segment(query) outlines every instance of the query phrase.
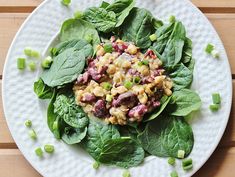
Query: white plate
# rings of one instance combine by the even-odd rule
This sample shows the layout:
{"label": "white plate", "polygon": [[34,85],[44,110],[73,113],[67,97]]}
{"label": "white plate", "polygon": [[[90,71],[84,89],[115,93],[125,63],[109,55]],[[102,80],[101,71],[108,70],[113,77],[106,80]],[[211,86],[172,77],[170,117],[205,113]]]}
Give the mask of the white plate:
{"label": "white plate", "polygon": [[[69,8],[65,7],[60,4],[60,0],[47,0],[36,9],[24,23],[17,34],[10,48],[4,69],[3,78],[3,104],[7,122],[13,137],[19,148],[27,159],[43,176],[56,177],[120,177],[123,170],[115,167],[107,167],[103,166],[96,172],[92,167],[93,159],[76,146],[71,147],[54,139],[52,134],[47,127],[45,105],[42,104],[33,93],[33,82],[37,79],[38,73],[25,72],[21,73],[16,68],[16,59],[22,55],[25,47],[29,46],[39,51],[43,52],[59,30],[62,23],[65,19],[73,16],[73,12],[78,9],[83,10],[88,7],[100,4],[100,0],[72,0],[72,4]],[[203,104],[201,111],[191,122],[195,137],[195,144],[192,152],[190,156],[194,161],[194,167],[192,171],[186,173],[182,170],[180,162],[178,162],[176,168],[180,176],[191,176],[205,163],[217,146],[222,136],[228,121],[231,106],[232,94],[232,86],[230,69],[226,53],[221,41],[212,26],[201,12],[187,0],[137,0],[137,6],[147,8],[156,16],[166,21],[170,15],[174,15],[183,22],[187,29],[188,35],[194,42],[193,54],[196,61],[196,67],[193,88],[200,94]],[[143,165],[135,168],[131,168],[130,171],[133,177],[167,177],[173,169],[167,164],[167,160],[163,158],[153,157],[148,157]],[[44,159],[39,159],[34,152],[34,148],[41,146],[47,143],[51,143],[55,145],[55,154],[51,155],[45,154]],[[218,91],[222,97],[222,106],[218,113],[211,113],[208,107],[211,103],[211,94]],[[210,42],[215,44],[221,55],[220,59],[215,59],[205,54],[204,47]],[[31,119],[33,122],[33,127],[36,131],[38,135],[38,141],[34,142],[28,136],[28,130],[24,125],[25,119]]]}

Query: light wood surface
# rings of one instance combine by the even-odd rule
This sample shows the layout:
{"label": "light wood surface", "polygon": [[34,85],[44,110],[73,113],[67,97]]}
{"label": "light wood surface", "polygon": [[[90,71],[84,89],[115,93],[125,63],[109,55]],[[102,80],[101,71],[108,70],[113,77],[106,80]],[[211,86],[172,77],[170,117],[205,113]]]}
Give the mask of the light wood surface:
{"label": "light wood surface", "polygon": [[[235,7],[235,0],[192,0],[193,3],[207,16],[214,26],[219,34],[225,46],[229,59],[232,70],[233,78],[235,79]],[[27,17],[43,0],[0,0],[0,78],[2,78],[2,71],[7,51],[15,34],[23,22]],[[235,177],[235,167],[234,169],[235,160],[235,100],[234,102],[231,113],[229,122],[225,133],[218,147],[207,162],[193,177]],[[2,105],[2,98],[0,101],[0,177],[38,177],[40,176],[36,170],[28,163],[18,149],[10,133],[5,120]],[[234,79],[233,85],[235,88],[235,81]],[[1,80],[0,85],[1,87]],[[0,96],[1,98],[1,91]]]}

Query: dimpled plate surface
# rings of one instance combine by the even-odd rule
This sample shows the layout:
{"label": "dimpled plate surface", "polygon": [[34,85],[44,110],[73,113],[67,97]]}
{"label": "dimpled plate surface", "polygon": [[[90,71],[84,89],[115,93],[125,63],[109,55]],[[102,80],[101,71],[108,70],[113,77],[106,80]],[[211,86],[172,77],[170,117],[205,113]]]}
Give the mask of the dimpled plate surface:
{"label": "dimpled plate surface", "polygon": [[[29,46],[41,52],[45,51],[50,42],[58,32],[63,21],[68,18],[73,16],[73,12],[77,10],[83,10],[87,7],[93,6],[99,4],[100,0],[72,0],[72,4],[68,8],[60,4],[60,0],[47,0],[42,3],[30,16],[22,26],[15,38],[9,50],[3,74],[3,97],[4,109],[7,122],[13,137],[19,148],[27,159],[43,176],[50,177],[121,177],[123,169],[102,166],[99,170],[95,171],[92,167],[93,160],[89,155],[77,146],[69,146],[55,139],[48,129],[46,121],[46,104],[39,101],[33,92],[33,83],[38,76],[38,73],[24,72],[19,72],[16,68],[16,59],[22,55],[25,47]],[[177,163],[176,168],[181,177],[191,176],[205,163],[215,149],[222,136],[228,121],[231,106],[232,92],[232,85],[230,68],[224,47],[216,32],[203,14],[187,0],[137,0],[137,6],[147,8],[157,17],[166,21],[170,15],[174,15],[183,22],[186,27],[188,36],[192,39],[194,44],[193,53],[196,63],[196,67],[194,77],[193,88],[200,94],[203,104],[200,113],[197,114],[190,123],[193,129],[195,137],[195,144],[192,152],[190,156],[194,161],[194,167],[192,171],[186,173],[182,170],[180,161]],[[167,164],[167,159],[149,156],[141,166],[135,168],[131,168],[130,171],[133,177],[167,177],[173,169]],[[55,144],[55,153],[52,155],[45,154],[44,158],[40,159],[34,154],[34,148],[41,146],[47,143]],[[220,92],[222,99],[222,107],[218,113],[211,113],[208,107],[211,103],[211,94],[214,92]],[[209,42],[213,43],[220,52],[221,57],[217,60],[205,54],[204,48]],[[31,119],[33,122],[33,127],[38,134],[38,141],[31,141],[28,136],[28,130],[23,124],[26,119]]]}

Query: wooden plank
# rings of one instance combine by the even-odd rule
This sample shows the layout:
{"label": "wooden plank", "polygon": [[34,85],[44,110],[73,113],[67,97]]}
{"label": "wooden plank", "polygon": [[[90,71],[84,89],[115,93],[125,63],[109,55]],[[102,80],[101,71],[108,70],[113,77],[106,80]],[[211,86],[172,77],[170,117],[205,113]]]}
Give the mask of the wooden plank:
{"label": "wooden plank", "polygon": [[0,169],[1,173],[0,176],[3,177],[41,177],[41,176],[29,163],[24,157],[19,150],[15,149],[1,149],[0,152]]}
{"label": "wooden plank", "polygon": [[[218,148],[207,162],[193,177],[202,177],[206,176],[211,177],[219,177],[223,176],[230,177],[234,177],[235,171],[234,165],[235,157],[235,147],[231,147],[233,148]],[[0,176],[9,177],[40,177],[40,174],[34,170],[31,166],[25,159],[18,149],[0,149],[0,168],[1,174]]]}
{"label": "wooden plank", "polygon": [[[235,74],[235,42],[234,44],[235,38],[235,14],[206,14],[209,19],[215,27],[219,34],[226,48],[232,69],[232,73]],[[1,40],[0,47],[0,73],[2,73],[2,71],[4,60],[6,56],[7,51],[14,36],[20,26],[28,15],[27,13],[2,13],[4,14],[0,14],[0,42]]]}

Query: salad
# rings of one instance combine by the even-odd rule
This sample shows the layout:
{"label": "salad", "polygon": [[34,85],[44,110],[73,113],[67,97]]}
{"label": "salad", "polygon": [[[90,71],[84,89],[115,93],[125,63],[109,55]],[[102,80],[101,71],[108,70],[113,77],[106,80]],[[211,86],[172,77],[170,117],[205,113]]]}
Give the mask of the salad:
{"label": "salad", "polygon": [[[98,7],[91,7],[82,12],[77,12],[75,18],[67,19],[62,25],[58,38],[59,42],[50,49],[50,55],[42,62],[43,70],[38,80],[34,84],[34,90],[39,99],[50,99],[47,112],[47,122],[49,128],[56,138],[61,140],[70,145],[77,144],[91,155],[97,163],[127,168],[140,165],[146,156],[152,155],[160,157],[171,157],[170,164],[174,161],[174,158],[183,159],[187,157],[193,149],[194,139],[192,128],[187,122],[194,112],[199,110],[201,106],[201,100],[198,94],[190,88],[193,78],[193,73],[195,61],[192,55],[192,41],[187,37],[184,25],[172,16],[168,22],[164,22],[156,18],[147,9],[136,7],[134,0],[116,0],[111,4],[104,2]],[[192,169],[192,164],[185,161],[191,166],[184,169]]]}

